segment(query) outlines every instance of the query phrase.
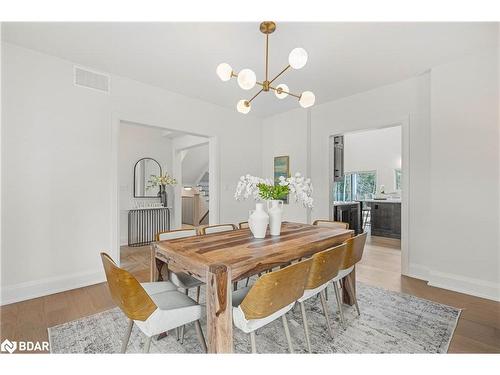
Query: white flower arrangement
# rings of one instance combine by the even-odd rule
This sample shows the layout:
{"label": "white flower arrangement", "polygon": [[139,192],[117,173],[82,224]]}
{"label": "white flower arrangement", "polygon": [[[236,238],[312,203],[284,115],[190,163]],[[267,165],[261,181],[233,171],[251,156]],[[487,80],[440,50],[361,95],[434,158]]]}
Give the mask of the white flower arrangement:
{"label": "white flower arrangement", "polygon": [[305,178],[299,173],[294,174],[296,175],[286,178],[282,176],[279,179],[278,186],[275,186],[272,180],[249,175],[241,176],[238,182],[234,196],[236,200],[242,200],[252,197],[256,200],[282,199],[291,192],[294,197],[294,201],[298,203],[302,203],[305,208],[313,208],[313,200],[312,196],[313,190],[312,184],[309,178]]}
{"label": "white flower arrangement", "polygon": [[157,176],[155,175],[151,175],[150,179],[148,180],[148,184],[147,189],[149,189],[158,186],[162,186],[173,185],[177,184],[177,183],[176,179],[172,177],[167,173],[165,173],[165,174]]}

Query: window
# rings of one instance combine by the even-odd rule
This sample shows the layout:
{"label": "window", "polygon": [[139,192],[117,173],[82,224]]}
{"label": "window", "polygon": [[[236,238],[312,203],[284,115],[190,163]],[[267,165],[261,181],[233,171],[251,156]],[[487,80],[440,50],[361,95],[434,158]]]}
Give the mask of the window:
{"label": "window", "polygon": [[395,169],[395,190],[401,190],[401,176],[402,174],[401,169]]}
{"label": "window", "polygon": [[358,172],[353,172],[345,173],[343,180],[335,183],[334,200],[337,201],[348,201],[369,198],[371,194],[375,194],[376,190],[376,171],[360,171]]}

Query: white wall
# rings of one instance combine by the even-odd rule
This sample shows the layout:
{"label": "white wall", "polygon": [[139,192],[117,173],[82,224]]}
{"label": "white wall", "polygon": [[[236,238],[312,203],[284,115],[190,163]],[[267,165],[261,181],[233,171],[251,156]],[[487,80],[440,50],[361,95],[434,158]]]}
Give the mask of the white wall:
{"label": "white wall", "polygon": [[[153,158],[160,163],[162,169],[162,173],[172,173],[172,142],[169,138],[162,136],[164,130],[128,123],[121,123],[119,131],[118,162],[120,225],[120,244],[127,244],[128,240],[128,210],[135,208],[135,203],[143,201],[150,202],[154,201],[159,202],[159,199],[154,199],[150,198],[140,199],[134,198],[134,167],[137,161],[142,158],[147,157]],[[168,194],[169,206],[172,206],[173,198],[173,189],[169,189]]]}
{"label": "white wall", "polygon": [[[277,154],[288,155],[302,167],[307,164],[307,152],[311,153],[311,176],[314,186],[315,205],[311,218],[329,218],[329,136],[349,132],[407,123],[409,130],[408,160],[402,160],[409,166],[408,189],[402,193],[408,197],[408,275],[428,280],[430,284],[489,298],[499,300],[499,211],[498,80],[498,51],[466,57],[453,63],[437,67],[417,77],[314,107],[310,109],[311,144],[307,143],[307,114],[299,109],[266,119],[263,123],[265,131],[263,135],[263,167],[269,174],[272,169],[272,155]],[[306,210],[286,207],[285,218],[301,221],[307,221]]]}
{"label": "white wall", "polygon": [[185,156],[182,161],[182,182],[183,186],[195,186],[198,182],[198,181],[205,172],[208,171],[209,161],[209,148],[208,143],[200,146],[194,147],[186,150],[187,152]]}
{"label": "white wall", "polygon": [[242,116],[235,111],[176,94],[121,77],[112,76],[110,95],[73,86],[73,63],[4,42],[2,54],[2,231],[2,304],[100,282],[104,280],[99,252],[105,250],[116,254],[118,250],[118,156],[117,121],[123,120],[214,137],[220,175],[220,222],[237,222],[245,218],[251,203],[234,202],[233,193],[238,177],[245,172],[259,175],[261,171],[261,121],[251,116]]}
{"label": "white wall", "polygon": [[498,56],[495,50],[436,67],[431,71],[431,161],[431,203],[430,220],[432,228],[440,229],[431,231],[430,256],[428,265],[431,284],[447,288],[462,290],[473,294],[500,299],[500,272],[499,265],[500,244],[498,239],[499,217],[498,207],[499,177],[499,165],[498,78]]}
{"label": "white wall", "polygon": [[[263,172],[262,177],[273,179],[274,169],[274,157],[277,156],[289,155],[290,171],[291,174],[300,173],[306,176],[307,162],[306,148],[307,142],[307,111],[301,108],[268,118],[263,120],[263,129],[265,129],[262,139],[263,151]],[[306,222],[306,209],[299,204],[295,203],[291,198],[289,204],[285,205],[284,216],[284,220],[300,222]]]}
{"label": "white wall", "polygon": [[385,193],[396,192],[395,183],[395,169],[401,169],[401,126],[380,129],[353,133],[349,133],[344,136],[344,168],[345,172],[367,171],[376,171],[376,178],[377,192],[382,184],[385,186]]}

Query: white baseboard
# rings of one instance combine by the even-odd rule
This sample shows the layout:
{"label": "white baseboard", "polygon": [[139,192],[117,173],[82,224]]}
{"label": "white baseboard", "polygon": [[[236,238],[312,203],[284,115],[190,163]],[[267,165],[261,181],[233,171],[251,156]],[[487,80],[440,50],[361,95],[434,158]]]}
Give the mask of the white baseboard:
{"label": "white baseboard", "polygon": [[92,270],[74,274],[26,282],[9,286],[2,287],[0,294],[0,305],[5,305],[30,299],[48,295],[100,283],[105,281],[105,276],[103,270]]}
{"label": "white baseboard", "polygon": [[407,275],[406,276],[426,281],[430,280],[429,279],[429,275],[430,271],[428,267],[419,264],[411,263],[409,265],[409,271]]}
{"label": "white baseboard", "polygon": [[410,271],[408,276],[427,281],[428,285],[474,296],[488,299],[496,301],[500,301],[500,284],[495,283],[479,279],[466,277],[454,274],[439,272],[419,264],[410,264]]}

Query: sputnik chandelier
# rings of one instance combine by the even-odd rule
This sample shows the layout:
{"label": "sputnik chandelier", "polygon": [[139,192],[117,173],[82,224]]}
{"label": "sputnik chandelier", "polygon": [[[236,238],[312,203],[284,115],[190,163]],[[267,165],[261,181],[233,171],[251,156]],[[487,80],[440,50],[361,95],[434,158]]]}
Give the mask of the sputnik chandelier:
{"label": "sputnik chandelier", "polygon": [[273,82],[290,68],[295,69],[300,69],[305,66],[308,58],[308,53],[302,48],[296,48],[291,51],[289,55],[289,64],[279,73],[273,78],[269,80],[269,35],[276,30],[276,24],[271,21],[265,21],[260,24],[260,30],[266,37],[265,62],[265,80],[261,82],[256,81],[256,74],[250,69],[243,69],[237,74],[228,63],[222,63],[217,66],[216,73],[222,81],[228,81],[233,77],[237,78],[238,85],[244,90],[250,90],[258,84],[261,88],[254,96],[247,100],[245,99],[239,100],[236,107],[239,113],[247,114],[251,109],[251,103],[257,96],[263,92],[273,91],[278,99],[283,99],[290,95],[298,99],[300,105],[304,108],[311,107],[315,101],[315,95],[310,91],[305,91],[299,95],[291,93],[286,84],[279,84],[276,86],[272,86]]}

